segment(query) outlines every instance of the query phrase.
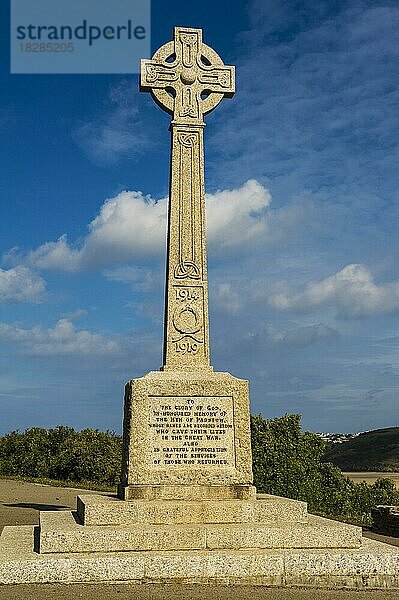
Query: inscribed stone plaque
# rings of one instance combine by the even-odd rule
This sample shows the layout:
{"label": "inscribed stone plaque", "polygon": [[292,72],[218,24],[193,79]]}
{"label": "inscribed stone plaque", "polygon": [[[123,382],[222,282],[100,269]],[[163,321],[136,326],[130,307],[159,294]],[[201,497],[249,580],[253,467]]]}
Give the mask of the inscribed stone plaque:
{"label": "inscribed stone plaque", "polygon": [[[124,499],[145,498],[150,499],[163,498],[176,499],[194,497],[231,498],[248,497],[251,492],[252,474],[249,411],[248,382],[234,377],[227,373],[154,371],[141,378],[132,380],[126,385],[125,398],[124,443],[122,479],[118,495]],[[204,492],[189,492],[188,486],[203,487]],[[220,490],[212,493],[204,489],[214,485]],[[241,486],[236,489],[222,490],[221,486]],[[186,486],[185,491],[180,490],[180,486]]]}
{"label": "inscribed stone plaque", "polygon": [[188,466],[192,468],[235,468],[235,459],[233,411],[233,399],[229,396],[152,396],[150,400],[150,406],[148,418],[149,435],[148,466],[166,468]]}

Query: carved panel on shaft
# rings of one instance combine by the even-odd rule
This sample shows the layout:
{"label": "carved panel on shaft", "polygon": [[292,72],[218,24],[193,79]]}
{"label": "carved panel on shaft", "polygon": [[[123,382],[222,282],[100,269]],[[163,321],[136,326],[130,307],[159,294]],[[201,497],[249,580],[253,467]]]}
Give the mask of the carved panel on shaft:
{"label": "carved panel on shaft", "polygon": [[171,206],[170,212],[167,296],[166,349],[166,368],[188,369],[199,368],[209,368],[209,344],[205,241],[204,228],[203,163],[203,127],[191,128],[186,126],[176,125],[172,129],[172,174],[170,194]]}
{"label": "carved panel on shaft", "polygon": [[174,345],[175,352],[183,355],[187,353],[195,355],[202,349],[205,341],[204,336],[205,317],[204,312],[204,298],[203,287],[197,286],[188,287],[172,286],[175,293],[175,307],[172,318],[174,329],[174,336],[171,338]]}

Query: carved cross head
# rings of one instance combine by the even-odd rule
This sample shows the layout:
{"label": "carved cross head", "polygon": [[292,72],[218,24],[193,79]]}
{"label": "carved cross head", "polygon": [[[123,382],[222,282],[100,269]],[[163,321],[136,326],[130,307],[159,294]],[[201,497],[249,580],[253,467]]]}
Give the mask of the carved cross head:
{"label": "carved cross head", "polygon": [[225,96],[232,97],[235,91],[235,67],[226,65],[214,50],[202,42],[202,29],[174,27],[174,40],[167,43],[157,50],[151,60],[142,60],[140,90],[150,92],[157,103],[162,109],[173,115],[173,123],[203,125],[203,115],[214,109]]}

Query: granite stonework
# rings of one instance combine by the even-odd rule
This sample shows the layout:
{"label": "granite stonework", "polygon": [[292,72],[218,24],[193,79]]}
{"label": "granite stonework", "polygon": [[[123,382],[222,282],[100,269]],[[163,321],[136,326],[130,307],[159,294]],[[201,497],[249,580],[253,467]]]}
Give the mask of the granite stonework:
{"label": "granite stonework", "polygon": [[125,500],[141,498],[151,499],[160,498],[181,498],[179,488],[184,485],[184,499],[188,500],[211,494],[213,499],[244,498],[253,496],[252,479],[252,463],[250,433],[248,382],[234,377],[227,373],[215,373],[209,370],[197,372],[164,371],[150,373],[144,377],[131,381],[126,385],[122,477],[118,495]]}
{"label": "granite stonework", "polygon": [[226,373],[215,373],[210,365],[205,226],[203,116],[218,105],[223,98],[235,94],[235,69],[225,65],[216,53],[202,42],[202,30],[176,27],[173,40],[160,48],[150,60],[142,61],[141,90],[150,92],[159,106],[171,114],[171,166],[163,365],[161,370],[130,381],[125,387],[122,470],[117,496],[82,495],[77,498],[77,511],[41,511],[39,527],[5,527],[0,538],[0,584],[56,582],[63,583],[104,581],[218,583],[273,586],[344,587],[359,589],[399,588],[399,549],[363,538],[360,528],[307,514],[306,503],[265,494],[257,496],[253,485],[248,382]]}
{"label": "granite stonework", "polygon": [[57,512],[49,511],[42,514],[40,520],[40,554],[55,553],[90,552],[104,551],[109,552],[129,551],[200,550],[228,549],[232,550],[278,548],[360,548],[362,539],[361,528],[351,526],[310,515],[306,523],[285,522],[263,523],[220,523],[148,524],[138,523],[133,525],[105,526],[87,526],[79,523],[73,513],[64,511],[61,516]]}
{"label": "granite stonework", "polygon": [[175,27],[173,40],[163,45],[150,60],[142,60],[140,90],[151,93],[158,106],[173,116],[170,124],[171,140],[171,159],[169,200],[167,259],[165,301],[163,370],[194,372],[211,370],[210,364],[205,216],[204,165],[204,151],[203,132],[205,125],[203,117],[212,110],[226,97],[232,97],[235,91],[235,67],[226,66],[216,52],[202,41],[202,30],[180,27]]}
{"label": "granite stonework", "polygon": [[398,589],[399,554],[396,548],[373,540],[363,539],[361,549],[274,549],[210,550],[118,552],[110,552],[55,554],[40,554],[34,548],[34,526],[4,527],[0,545],[0,584],[36,583],[113,582],[145,582],[214,583],[238,585],[287,586],[364,589]]}
{"label": "granite stonework", "polygon": [[167,501],[161,500],[134,500],[126,502],[120,502],[116,497],[91,495],[77,496],[77,515],[80,522],[86,525],[112,525],[159,524],[220,523],[257,523],[270,524],[284,522],[307,523],[308,516],[305,502],[264,494],[253,500],[201,500],[189,501],[171,500]]}

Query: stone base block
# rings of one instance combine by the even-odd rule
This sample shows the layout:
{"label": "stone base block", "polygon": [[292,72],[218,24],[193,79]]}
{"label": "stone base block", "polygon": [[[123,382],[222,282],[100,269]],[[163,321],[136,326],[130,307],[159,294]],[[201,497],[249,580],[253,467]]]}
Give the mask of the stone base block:
{"label": "stone base block", "polygon": [[237,378],[228,373],[214,372],[210,370],[182,371],[169,371],[149,372],[148,374],[127,383],[125,389],[121,483],[118,489],[118,496],[123,500],[145,499],[149,500],[164,499],[189,500],[214,499],[250,499],[255,493],[253,486],[250,431],[248,382]]}
{"label": "stone base block", "polygon": [[124,501],[139,500],[145,500],[149,501],[158,500],[200,501],[205,500],[247,500],[256,498],[256,488],[251,485],[166,485],[128,485],[118,484],[118,497]]}
{"label": "stone base block", "polygon": [[44,555],[34,551],[34,527],[28,526],[5,527],[0,538],[0,584],[36,583],[113,582],[119,581],[164,583],[171,582],[187,583],[277,586],[299,586],[315,588],[388,589],[399,589],[399,552],[397,548],[372,540],[364,539],[361,549],[324,549],[224,550],[144,552]]}
{"label": "stone base block", "polygon": [[191,524],[151,525],[145,524],[110,526],[84,526],[77,521],[77,515],[68,511],[49,511],[40,513],[40,553],[107,552],[133,551],[200,550],[230,549],[235,550],[251,548],[263,549],[268,548],[358,548],[361,544],[361,528],[309,515],[308,523],[254,524],[243,523],[225,524]]}
{"label": "stone base block", "polygon": [[264,494],[260,500],[202,500],[185,502],[172,500],[165,501],[150,500],[123,501],[113,496],[87,495],[78,496],[77,503],[77,511],[80,521],[85,525],[131,525],[139,523],[150,524],[221,523],[273,523],[281,521],[292,523],[307,523],[307,507],[305,502]]}

